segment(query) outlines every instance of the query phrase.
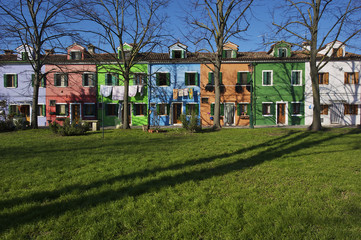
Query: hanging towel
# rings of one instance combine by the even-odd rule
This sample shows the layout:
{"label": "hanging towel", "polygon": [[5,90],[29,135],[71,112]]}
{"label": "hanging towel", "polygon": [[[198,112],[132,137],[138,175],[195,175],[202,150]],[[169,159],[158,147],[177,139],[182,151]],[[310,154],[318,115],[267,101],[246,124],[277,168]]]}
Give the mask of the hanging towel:
{"label": "hanging towel", "polygon": [[173,89],[173,100],[177,100],[178,98],[178,89]]}
{"label": "hanging towel", "polygon": [[100,91],[101,95],[105,97],[109,97],[112,93],[112,86],[101,85],[100,87]]}
{"label": "hanging towel", "polygon": [[179,89],[178,91],[178,95],[179,97],[183,97],[183,89]]}
{"label": "hanging towel", "polygon": [[124,100],[124,86],[115,86],[114,85],[113,90],[112,100],[122,100],[120,101]]}
{"label": "hanging towel", "polygon": [[134,86],[129,86],[129,90],[128,95],[129,97],[133,97],[136,96],[138,89],[138,85],[132,85]]}
{"label": "hanging towel", "polygon": [[143,96],[143,85],[137,85],[138,89],[138,93],[141,95],[139,96]]}
{"label": "hanging towel", "polygon": [[188,88],[184,88],[186,89],[183,89],[183,96],[188,96]]}
{"label": "hanging towel", "polygon": [[194,93],[193,88],[189,88],[189,99],[193,99],[193,95]]}

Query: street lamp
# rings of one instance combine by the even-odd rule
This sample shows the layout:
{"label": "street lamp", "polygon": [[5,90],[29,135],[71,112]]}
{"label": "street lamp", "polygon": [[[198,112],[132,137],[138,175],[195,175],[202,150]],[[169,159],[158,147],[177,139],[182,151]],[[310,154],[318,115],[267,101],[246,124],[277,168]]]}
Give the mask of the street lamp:
{"label": "street lamp", "polygon": [[253,115],[253,91],[254,87],[253,85],[254,83],[253,78],[253,74],[255,65],[254,63],[250,63],[248,66],[248,69],[250,73],[251,78],[250,85],[250,94],[251,92],[250,101],[250,121],[249,125],[252,130],[254,128]]}

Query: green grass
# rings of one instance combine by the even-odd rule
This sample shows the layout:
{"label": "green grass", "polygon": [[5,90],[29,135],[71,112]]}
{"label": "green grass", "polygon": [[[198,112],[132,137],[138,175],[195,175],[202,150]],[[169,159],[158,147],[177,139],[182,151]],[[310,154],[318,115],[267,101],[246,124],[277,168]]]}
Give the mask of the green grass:
{"label": "green grass", "polygon": [[145,133],[139,130],[107,130],[103,140],[101,132],[91,133],[85,136],[71,137],[56,136],[47,129],[0,133],[0,239],[361,239],[361,132],[356,129],[334,129],[325,132],[313,133],[298,129],[274,129],[225,129],[221,131],[189,134],[179,130],[156,134]]}

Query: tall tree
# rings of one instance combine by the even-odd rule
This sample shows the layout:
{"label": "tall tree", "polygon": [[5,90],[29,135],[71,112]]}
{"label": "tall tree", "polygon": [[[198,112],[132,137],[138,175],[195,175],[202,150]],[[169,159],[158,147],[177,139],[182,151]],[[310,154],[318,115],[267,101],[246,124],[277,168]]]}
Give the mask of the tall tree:
{"label": "tall tree", "polygon": [[195,36],[194,42],[198,44],[207,44],[211,50],[209,56],[211,56],[204,61],[210,62],[213,67],[210,68],[213,70],[215,96],[214,119],[213,127],[216,129],[221,129],[220,120],[220,98],[221,94],[220,83],[220,73],[222,62],[222,56],[224,44],[231,39],[234,38],[242,39],[241,33],[247,30],[249,25],[246,19],[246,14],[254,0],[196,0],[192,2],[194,12],[191,11],[189,19],[189,23],[192,28],[193,36]]}
{"label": "tall tree", "polygon": [[[338,0],[309,0],[301,1],[285,0],[286,4],[286,9],[282,8],[282,12],[286,13],[288,17],[279,23],[273,22],[273,24],[277,29],[277,33],[285,33],[285,37],[293,44],[298,46],[308,53],[309,57],[310,71],[310,75],[312,84],[313,98],[313,121],[309,129],[313,131],[320,131],[322,128],[320,114],[320,95],[318,77],[318,72],[331,60],[336,56],[332,53],[331,57],[326,56],[334,50],[334,44],[339,40],[345,45],[349,40],[360,33],[361,29],[350,29],[348,23],[357,19],[360,13],[360,7],[355,0],[340,1]],[[324,47],[327,42],[332,42],[333,44],[323,56],[319,58],[318,54]],[[307,44],[308,48],[304,49],[304,44]]]}
{"label": "tall tree", "polygon": [[[128,116],[128,101],[129,83],[132,73],[132,68],[138,63],[147,57],[147,54],[161,44],[162,32],[166,17],[161,11],[167,4],[168,0],[80,0],[76,7],[78,10],[78,14],[82,20],[86,22],[95,23],[94,27],[87,28],[87,32],[99,37],[103,40],[106,47],[98,46],[97,48],[109,58],[110,56],[116,65],[113,71],[118,71],[123,78],[124,85],[123,120],[123,129],[130,128]],[[101,62],[101,59],[94,60]]]}
{"label": "tall tree", "polygon": [[[59,39],[65,36],[69,36],[72,34],[65,32],[63,26],[66,26],[70,23],[65,20],[65,12],[69,10],[68,8],[70,0],[14,0],[10,1],[2,0],[0,2],[1,29],[5,32],[7,41],[8,41],[30,47],[25,47],[26,52],[29,54],[29,63],[31,64],[35,74],[32,101],[32,111],[31,122],[32,128],[38,128],[37,115],[38,117],[38,99],[40,82],[43,77],[41,70],[46,61],[45,49],[54,46],[59,45]],[[34,51],[29,52],[30,48]]]}

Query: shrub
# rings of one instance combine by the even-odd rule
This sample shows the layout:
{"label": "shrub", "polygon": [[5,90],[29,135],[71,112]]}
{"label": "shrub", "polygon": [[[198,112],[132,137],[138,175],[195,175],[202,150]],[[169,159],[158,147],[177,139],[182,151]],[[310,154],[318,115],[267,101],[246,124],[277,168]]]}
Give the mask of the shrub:
{"label": "shrub", "polygon": [[89,132],[89,124],[80,120],[77,124],[76,122],[70,123],[70,119],[66,118],[62,127],[59,123],[55,122],[51,123],[50,125],[50,129],[55,133],[64,136],[71,136],[84,135],[88,130]]}
{"label": "shrub", "polygon": [[191,132],[199,132],[201,129],[200,121],[198,117],[195,113],[191,113],[193,114],[189,117],[183,114],[181,115],[182,127],[187,130]]}
{"label": "shrub", "polygon": [[11,131],[15,130],[15,127],[12,121],[13,120],[7,119],[5,120],[1,120],[0,123],[0,132],[4,132]]}

